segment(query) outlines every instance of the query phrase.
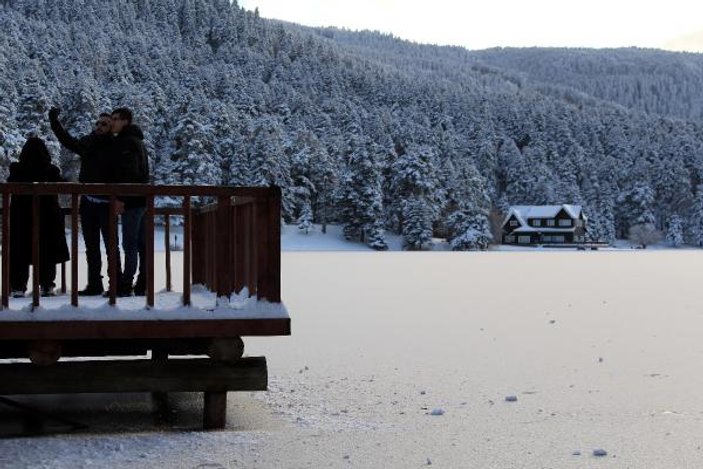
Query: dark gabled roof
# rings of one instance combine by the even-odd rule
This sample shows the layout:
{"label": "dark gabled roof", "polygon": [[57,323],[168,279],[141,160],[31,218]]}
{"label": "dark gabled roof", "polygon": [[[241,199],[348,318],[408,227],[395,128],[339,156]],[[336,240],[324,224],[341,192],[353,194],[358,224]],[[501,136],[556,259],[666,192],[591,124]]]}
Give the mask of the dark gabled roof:
{"label": "dark gabled roof", "polygon": [[503,226],[514,214],[522,226],[527,226],[527,219],[532,218],[554,218],[563,209],[573,219],[577,219],[582,213],[582,205],[574,205],[564,204],[562,205],[551,205],[529,206],[511,206],[505,219],[502,224]]}

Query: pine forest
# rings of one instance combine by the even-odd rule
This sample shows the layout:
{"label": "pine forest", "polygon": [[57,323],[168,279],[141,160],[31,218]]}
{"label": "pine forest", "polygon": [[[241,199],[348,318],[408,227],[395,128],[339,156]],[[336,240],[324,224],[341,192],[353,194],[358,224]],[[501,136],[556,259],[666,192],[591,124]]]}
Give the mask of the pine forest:
{"label": "pine forest", "polygon": [[[446,238],[455,250],[485,249],[493,242],[496,229],[509,205],[581,204],[589,220],[589,239],[608,242],[625,237],[632,226],[649,223],[677,244],[703,245],[703,55],[640,49],[493,49],[480,51],[416,44],[378,33],[307,27],[264,19],[228,0],[0,0],[0,178],[4,181],[27,136],[34,133],[47,140],[56,163],[69,180],[77,179],[78,158],[58,145],[49,128],[47,113],[52,106],[60,106],[62,123],[76,136],[89,133],[97,114],[121,106],[131,107],[146,138],[154,184],[279,185],[283,192],[283,218],[286,223],[342,224],[346,237],[383,251],[389,231],[402,235],[407,250],[427,249],[433,237]],[[178,202],[164,199],[162,206]]]}

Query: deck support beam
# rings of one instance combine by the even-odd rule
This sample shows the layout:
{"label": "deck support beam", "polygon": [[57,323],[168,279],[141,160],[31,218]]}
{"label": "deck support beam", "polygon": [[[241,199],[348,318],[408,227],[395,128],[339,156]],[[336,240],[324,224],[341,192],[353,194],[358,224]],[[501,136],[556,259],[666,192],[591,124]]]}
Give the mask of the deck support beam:
{"label": "deck support beam", "polygon": [[205,392],[204,395],[203,422],[204,429],[208,430],[213,429],[221,429],[225,427],[226,421],[227,399],[227,392]]}
{"label": "deck support beam", "polygon": [[171,392],[204,392],[203,423],[205,429],[223,429],[226,423],[227,391],[261,391],[267,389],[268,376],[265,357],[247,357],[231,364],[209,359],[180,359],[156,360],[146,359],[111,361],[62,362],[43,367],[24,363],[0,364],[0,395],[34,394],[148,392],[157,397],[157,402]]}

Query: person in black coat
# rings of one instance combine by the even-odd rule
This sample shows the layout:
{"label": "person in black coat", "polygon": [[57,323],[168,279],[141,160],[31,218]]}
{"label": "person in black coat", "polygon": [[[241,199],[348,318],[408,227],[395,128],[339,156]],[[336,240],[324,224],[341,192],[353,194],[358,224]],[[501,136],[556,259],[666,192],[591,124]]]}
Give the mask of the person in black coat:
{"label": "person in black coat", "polygon": [[[58,118],[61,111],[55,107],[49,110],[49,118],[52,130],[61,144],[80,157],[80,164],[79,183],[106,183],[112,170],[109,166],[109,158],[112,139],[110,133],[112,121],[110,113],[101,113],[92,132],[79,138],[73,137],[61,124]],[[86,251],[86,259],[88,267],[88,281],[86,287],[77,293],[82,296],[101,295],[104,290],[102,271],[102,255],[100,245],[101,234],[107,253],[109,238],[109,198],[101,195],[82,195],[79,210],[81,221],[81,225]],[[119,253],[117,259],[117,270],[121,271]]]}
{"label": "person in black coat", "polygon": [[[56,269],[56,264],[64,262],[70,258],[65,236],[64,216],[59,205],[57,195],[40,196],[39,230],[39,281],[42,296],[52,296],[54,292]],[[33,222],[32,217],[32,196],[22,195],[15,195],[11,197],[10,214],[10,283],[14,298],[24,296],[29,276],[29,267],[32,263]],[[32,137],[27,140],[20,153],[19,162],[15,162],[10,165],[10,172],[7,182],[63,182],[59,168],[51,163],[51,157],[44,141],[36,137]]]}

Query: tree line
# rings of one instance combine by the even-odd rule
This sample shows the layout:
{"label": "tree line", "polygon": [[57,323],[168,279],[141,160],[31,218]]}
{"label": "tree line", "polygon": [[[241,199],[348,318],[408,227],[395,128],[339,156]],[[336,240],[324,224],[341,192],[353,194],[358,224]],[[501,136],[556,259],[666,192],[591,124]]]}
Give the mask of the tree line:
{"label": "tree line", "polygon": [[583,204],[593,240],[609,241],[626,236],[632,226],[647,224],[666,233],[669,240],[699,245],[703,240],[703,168],[700,71],[703,61],[698,55],[635,50],[501,49],[478,51],[415,44],[377,33],[306,27],[266,20],[228,0],[0,0],[0,62],[5,72],[0,79],[5,98],[0,102],[0,175],[3,179],[29,133],[49,138],[49,146],[64,174],[76,177],[78,160],[51,140],[46,113],[53,104],[62,107],[66,126],[75,134],[86,133],[98,113],[119,104],[137,110],[136,120],[144,130],[155,184],[280,185],[283,191],[283,220],[309,228],[311,223],[341,223],[346,236],[384,250],[386,231],[402,234],[407,249],[425,249],[437,235],[448,239],[454,249],[484,249],[492,242],[496,221],[509,205]]}

